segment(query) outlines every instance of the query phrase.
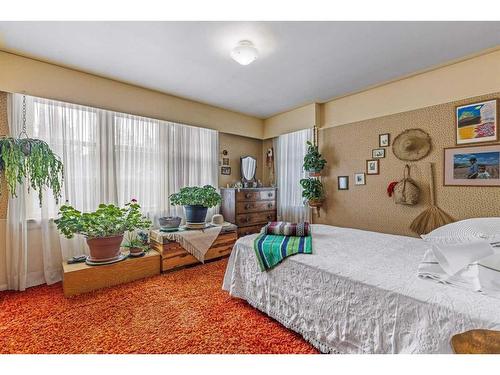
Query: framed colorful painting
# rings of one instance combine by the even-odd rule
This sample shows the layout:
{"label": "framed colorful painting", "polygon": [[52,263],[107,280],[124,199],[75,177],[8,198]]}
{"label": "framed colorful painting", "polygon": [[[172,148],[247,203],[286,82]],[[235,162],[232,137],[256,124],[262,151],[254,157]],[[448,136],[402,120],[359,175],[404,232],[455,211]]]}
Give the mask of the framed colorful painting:
{"label": "framed colorful painting", "polygon": [[448,148],[444,149],[444,186],[500,186],[500,145],[496,144],[492,145],[471,146]]}
{"label": "framed colorful painting", "polygon": [[498,140],[498,100],[495,99],[456,107],[456,121],[455,125],[456,131],[456,144],[459,145],[476,143],[489,142]]}

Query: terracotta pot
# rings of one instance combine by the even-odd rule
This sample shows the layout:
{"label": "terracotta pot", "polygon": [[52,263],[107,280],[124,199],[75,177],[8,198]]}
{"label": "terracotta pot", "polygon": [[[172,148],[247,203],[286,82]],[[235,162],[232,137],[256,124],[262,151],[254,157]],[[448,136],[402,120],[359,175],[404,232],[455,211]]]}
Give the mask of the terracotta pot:
{"label": "terracotta pot", "polygon": [[139,255],[143,253],[143,249],[141,248],[136,247],[132,247],[130,248],[129,249],[130,253],[133,257],[135,254],[135,256]]}
{"label": "terracotta pot", "polygon": [[308,205],[311,207],[321,207],[323,202],[323,200],[316,199],[318,200],[310,200],[308,201]]}
{"label": "terracotta pot", "polygon": [[309,177],[317,177],[321,176],[321,171],[309,171],[308,174],[309,172]]}
{"label": "terracotta pot", "polygon": [[123,235],[117,235],[119,236],[105,237],[99,238],[87,239],[87,243],[89,247],[90,253],[90,260],[96,262],[103,262],[112,261],[118,259],[120,255],[120,246],[123,239]]}

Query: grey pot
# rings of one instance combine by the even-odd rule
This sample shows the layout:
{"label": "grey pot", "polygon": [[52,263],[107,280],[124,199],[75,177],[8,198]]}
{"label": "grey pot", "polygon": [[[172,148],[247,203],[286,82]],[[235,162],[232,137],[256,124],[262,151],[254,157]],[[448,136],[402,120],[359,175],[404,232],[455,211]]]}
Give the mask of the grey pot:
{"label": "grey pot", "polygon": [[176,228],[180,226],[181,222],[181,217],[174,216],[170,216],[168,217],[163,217],[159,218],[159,223],[161,227],[166,228]]}

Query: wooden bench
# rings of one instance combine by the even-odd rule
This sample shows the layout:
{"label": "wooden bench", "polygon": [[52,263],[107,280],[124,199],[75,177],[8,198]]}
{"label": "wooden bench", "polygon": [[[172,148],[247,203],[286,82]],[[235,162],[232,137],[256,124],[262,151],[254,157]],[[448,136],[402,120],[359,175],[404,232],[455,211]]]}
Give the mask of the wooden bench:
{"label": "wooden bench", "polygon": [[[154,240],[151,240],[151,247],[160,253],[161,257],[161,271],[163,272],[170,271],[189,266],[198,264],[202,264],[196,258],[185,250],[179,243],[171,241],[167,241],[164,243],[160,243]],[[207,252],[205,258],[206,261],[218,259],[230,255],[232,249],[237,239],[237,231],[233,232],[223,233],[219,234],[219,235]]]}
{"label": "wooden bench", "polygon": [[153,250],[149,250],[143,257],[135,258],[128,258],[122,261],[115,263],[106,265],[90,266],[84,263],[67,264],[63,261],[63,290],[65,296],[71,296],[103,288],[117,285],[160,274],[160,254]]}

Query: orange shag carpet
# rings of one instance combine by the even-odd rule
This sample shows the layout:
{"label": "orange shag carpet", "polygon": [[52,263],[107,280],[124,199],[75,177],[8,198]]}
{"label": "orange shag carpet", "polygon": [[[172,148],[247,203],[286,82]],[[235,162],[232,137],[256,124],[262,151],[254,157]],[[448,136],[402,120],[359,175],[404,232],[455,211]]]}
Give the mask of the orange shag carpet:
{"label": "orange shag carpet", "polygon": [[214,262],[70,298],[64,298],[61,283],[30,288],[24,292],[0,292],[0,353],[317,353],[316,349],[306,342],[299,336],[250,306],[242,300],[231,298],[221,287],[227,259]]}

